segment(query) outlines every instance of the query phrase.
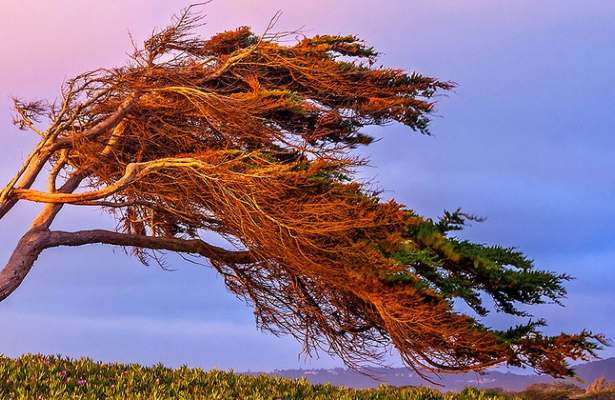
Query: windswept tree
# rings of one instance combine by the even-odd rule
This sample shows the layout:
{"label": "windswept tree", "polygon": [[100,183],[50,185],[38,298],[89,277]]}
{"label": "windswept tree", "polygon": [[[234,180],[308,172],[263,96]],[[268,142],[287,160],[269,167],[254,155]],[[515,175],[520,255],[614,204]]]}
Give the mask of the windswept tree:
{"label": "windswept tree", "polygon": [[[128,247],[144,263],[162,250],[202,257],[222,276],[229,290],[252,305],[258,326],[275,334],[289,334],[302,342],[307,353],[320,350],[339,356],[351,368],[383,362],[393,346],[407,365],[421,372],[479,370],[501,364],[524,366],[558,377],[573,374],[566,360],[589,359],[604,342],[604,337],[587,332],[549,336],[540,333],[541,319],[502,331],[491,328],[478,320],[489,312],[484,302],[491,301],[498,312],[527,318],[527,305],[559,301],[565,294],[563,283],[570,277],[534,268],[532,261],[514,249],[473,243],[454,236],[471,217],[459,211],[447,213],[438,221],[423,217],[398,202],[385,200],[356,179],[356,171],[365,161],[352,156],[350,149],[373,142],[363,127],[397,122],[426,135],[435,95],[453,88],[452,83],[414,73],[373,66],[378,53],[353,36],[299,36],[295,33],[253,34],[247,26],[203,39],[193,34],[201,19],[188,8],[166,28],[155,32],[123,67],[86,72],[63,84],[60,98],[53,103],[15,101],[16,125],[40,135],[39,143],[0,194],[0,219],[22,200],[43,205],[0,273],[0,301],[17,289],[45,248],[102,244]],[[52,222],[67,205],[107,209],[118,221],[117,231],[95,229],[69,232],[52,230]],[[212,232],[229,240],[225,249],[205,241]],[[462,301],[475,311],[469,315],[456,311],[455,303]]]}

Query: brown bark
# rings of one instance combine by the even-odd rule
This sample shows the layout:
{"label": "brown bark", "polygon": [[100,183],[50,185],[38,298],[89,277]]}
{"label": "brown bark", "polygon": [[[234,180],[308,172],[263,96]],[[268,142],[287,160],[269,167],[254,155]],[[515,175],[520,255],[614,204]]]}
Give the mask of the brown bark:
{"label": "brown bark", "polygon": [[[42,227],[34,227],[24,235],[17,245],[7,263],[0,273],[0,301],[4,300],[19,287],[29,272],[42,251],[49,248],[65,246],[73,247],[91,244],[104,244],[133,247],[157,250],[165,250],[184,253],[197,254],[204,257],[231,264],[244,264],[256,261],[249,251],[232,251],[221,248],[196,239],[186,240],[171,238],[163,238],[126,234],[103,230],[89,230],[73,232],[50,231]],[[56,204],[50,207],[58,207]]]}
{"label": "brown bark", "polygon": [[0,301],[2,301],[17,289],[31,269],[34,263],[40,254],[45,248],[47,241],[47,231],[39,229],[33,229],[26,233],[20,240],[4,268],[0,272]]}
{"label": "brown bark", "polygon": [[187,240],[172,238],[151,237],[139,235],[127,234],[104,230],[83,230],[85,231],[69,232],[55,231],[49,232],[47,236],[48,240],[47,247],[70,246],[80,246],[90,244],[104,244],[170,251],[195,254],[208,258],[232,264],[242,264],[253,263],[255,260],[249,251],[233,251],[224,249],[207,243],[201,240],[195,239],[187,239]]}
{"label": "brown bark", "polygon": [[[62,202],[46,205],[33,221],[30,229],[19,241],[8,261],[4,268],[0,272],[0,301],[2,301],[19,287],[31,269],[39,255],[44,249],[57,246],[51,239],[51,234],[48,230],[56,216],[64,206]],[[0,219],[10,211],[20,199],[16,192],[29,189],[36,180],[41,171],[55,151],[59,149],[53,141],[56,137],[52,134],[42,142],[28,158],[23,167],[2,192],[0,199]],[[114,129],[126,115],[138,97],[136,93],[127,98],[114,113],[91,129],[83,134],[90,136],[96,136],[110,129]],[[73,192],[91,171],[83,171],[70,177],[57,192],[60,195],[66,195]],[[52,176],[60,172],[51,171]],[[55,175],[53,180],[53,186],[55,186]]]}
{"label": "brown bark", "polygon": [[201,167],[206,166],[203,162],[190,158],[167,158],[143,163],[131,163],[126,167],[124,175],[111,185],[105,187],[94,191],[79,193],[64,192],[52,193],[26,189],[15,189],[13,193],[15,198],[36,202],[55,204],[65,204],[87,202],[102,199],[120,191],[124,189],[134,182],[152,172],[166,168],[180,168]]}
{"label": "brown bark", "polygon": [[[48,151],[44,151],[40,154],[30,160],[28,166],[20,177],[16,182],[16,186],[22,189],[29,189],[35,181],[42,169],[49,159],[52,153]],[[0,196],[0,220],[15,206],[19,199],[11,195],[13,190],[12,187],[7,186],[4,190],[2,196]]]}

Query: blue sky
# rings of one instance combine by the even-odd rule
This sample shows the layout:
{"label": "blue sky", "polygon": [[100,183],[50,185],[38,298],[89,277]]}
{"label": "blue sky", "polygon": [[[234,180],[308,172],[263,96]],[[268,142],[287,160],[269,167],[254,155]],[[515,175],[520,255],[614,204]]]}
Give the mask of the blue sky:
{"label": "blue sky", "polygon": [[[394,197],[422,214],[435,217],[445,209],[461,208],[486,217],[486,222],[472,226],[463,236],[482,242],[516,246],[530,255],[540,267],[577,276],[570,284],[566,307],[542,306],[533,311],[550,319],[549,333],[589,328],[615,339],[615,246],[615,207],[615,3],[606,1],[420,1],[412,0],[268,1],[220,0],[210,5],[204,35],[246,24],[260,32],[276,10],[283,10],[279,30],[302,28],[307,33],[357,33],[382,52],[381,63],[458,82],[459,87],[441,100],[432,128],[433,137],[421,137],[395,125],[370,130],[383,139],[361,152],[371,158],[371,166],[360,172],[382,188],[384,197]],[[287,338],[277,338],[256,330],[250,308],[232,297],[212,271],[168,257],[174,273],[143,266],[119,249],[92,246],[76,249],[56,249],[45,252],[21,288],[0,305],[0,353],[15,355],[27,352],[59,353],[105,360],[256,370],[283,368],[336,366],[340,363],[325,356],[314,360],[298,359],[300,346]],[[85,69],[122,64],[130,47],[128,30],[139,40],[188,2],[135,0],[104,2],[68,0],[46,2],[7,0],[0,3],[0,135],[3,151],[0,160],[0,180],[7,180],[35,139],[10,126],[9,96],[54,98],[61,81]],[[36,207],[24,204],[0,224],[0,258],[5,260]],[[57,220],[60,228],[114,226],[109,218],[92,210],[72,210]],[[501,326],[513,321],[494,315],[487,320]],[[615,356],[613,348],[604,351],[602,356]]]}

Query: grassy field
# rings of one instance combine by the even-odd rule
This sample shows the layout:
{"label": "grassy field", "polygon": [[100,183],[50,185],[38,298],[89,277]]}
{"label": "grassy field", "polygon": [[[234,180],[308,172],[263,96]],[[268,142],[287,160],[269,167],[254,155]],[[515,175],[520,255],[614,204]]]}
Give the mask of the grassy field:
{"label": "grassy field", "polygon": [[615,400],[615,385],[600,378],[584,389],[565,383],[532,385],[522,393],[510,394],[478,390],[470,387],[459,393],[443,393],[427,388],[396,388],[383,386],[370,390],[356,390],[328,385],[313,385],[305,380],[296,380],[267,376],[248,376],[226,371],[205,371],[195,368],[170,369],[163,366],[145,367],[134,364],[106,364],[86,359],[72,360],[62,357],[35,355],[27,355],[14,359],[0,356],[0,400],[34,399],[39,400],[94,399],[112,399],[185,400],[189,399],[226,400],[292,400],[309,399],[332,400],[491,400]]}
{"label": "grassy field", "polygon": [[64,399],[143,399],[153,400],[170,399],[232,399],[277,400],[304,399],[391,400],[396,399],[421,400],[508,400],[517,398],[471,389],[458,393],[443,394],[427,388],[407,388],[401,389],[382,387],[372,390],[355,390],[325,385],[312,385],[304,380],[294,380],[265,376],[249,376],[221,371],[210,371],[188,368],[169,369],[162,366],[146,367],[135,365],[97,363],[87,359],[71,360],[60,357],[33,355],[28,355],[15,359],[0,356],[0,399],[45,399],[49,400]]}

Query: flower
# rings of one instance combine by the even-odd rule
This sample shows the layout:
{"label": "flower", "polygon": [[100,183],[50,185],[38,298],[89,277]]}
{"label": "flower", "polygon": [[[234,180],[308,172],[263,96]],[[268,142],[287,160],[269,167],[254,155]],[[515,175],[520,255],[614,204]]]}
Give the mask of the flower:
{"label": "flower", "polygon": [[88,382],[83,378],[80,378],[77,383],[80,385],[84,385]]}

